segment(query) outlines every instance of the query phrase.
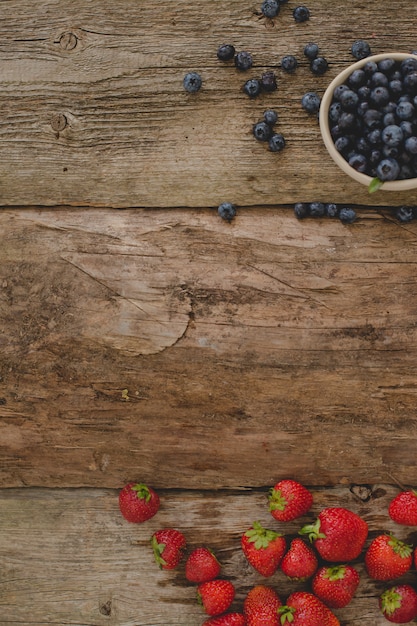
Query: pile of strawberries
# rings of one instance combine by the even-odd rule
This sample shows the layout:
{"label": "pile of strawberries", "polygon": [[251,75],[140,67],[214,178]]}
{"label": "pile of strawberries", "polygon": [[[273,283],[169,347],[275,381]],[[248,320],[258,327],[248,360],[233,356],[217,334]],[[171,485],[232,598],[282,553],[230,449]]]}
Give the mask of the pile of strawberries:
{"label": "pile of strawberries", "polygon": [[[351,563],[361,554],[368,536],[368,525],[359,515],[343,507],[329,507],[322,510],[313,524],[304,525],[290,544],[284,534],[265,528],[257,520],[241,535],[241,548],[250,565],[263,577],[268,578],[280,568],[290,580],[301,581],[311,580],[311,591],[294,591],[283,603],[273,587],[261,584],[252,587],[244,599],[242,612],[229,612],[235,597],[235,587],[230,581],[220,577],[221,565],[211,550],[203,546],[193,549],[186,558],[185,573],[187,580],[197,586],[197,598],[208,617],[202,626],[337,626],[341,623],[331,609],[345,607],[352,599],[359,584],[359,573]],[[417,565],[417,549],[390,534],[382,533],[372,540],[365,552],[365,565],[368,576],[377,581],[394,581]],[[313,496],[308,489],[295,480],[283,479],[271,488],[268,495],[269,512],[277,522],[287,522],[300,518],[309,511],[313,503]],[[131,523],[142,523],[154,516],[160,508],[160,498],[153,489],[143,484],[129,483],[119,493],[119,507],[124,518]],[[417,592],[410,584],[393,584],[379,596],[380,611],[389,622],[406,624],[417,617]],[[176,528],[164,528],[152,534],[151,543],[156,562],[161,569],[168,570],[176,568],[185,556],[187,544],[185,536]],[[403,490],[391,501],[388,511],[390,518],[396,523],[409,526],[417,526],[417,490]]]}

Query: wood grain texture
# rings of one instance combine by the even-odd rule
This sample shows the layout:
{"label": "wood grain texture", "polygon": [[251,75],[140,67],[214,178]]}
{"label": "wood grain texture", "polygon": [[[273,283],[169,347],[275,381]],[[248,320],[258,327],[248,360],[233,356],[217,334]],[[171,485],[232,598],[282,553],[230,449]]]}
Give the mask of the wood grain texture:
{"label": "wood grain texture", "polygon": [[[241,206],[276,205],[315,200],[381,205],[416,204],[417,192],[390,193],[381,191],[369,197],[366,189],[351,180],[334,166],[321,141],[317,121],[303,112],[299,101],[306,90],[316,90],[321,96],[331,79],[354,60],[349,49],[357,37],[369,39],[374,53],[397,50],[409,52],[415,48],[416,7],[405,0],[397,0],[394,12],[390,1],[349,2],[349,11],[342,0],[310,0],[311,20],[297,25],[292,16],[292,4],[282,8],[277,20],[266,20],[260,13],[260,2],[245,3],[238,0],[198,3],[187,0],[150,2],[95,0],[89,2],[56,0],[30,4],[23,0],[2,2],[0,33],[1,90],[0,97],[0,198],[3,205],[150,207],[212,207],[227,199]],[[286,150],[274,155],[252,137],[251,128],[269,106],[275,108],[280,115],[279,128],[287,140]],[[254,55],[254,69],[246,74],[216,60],[217,47],[224,42],[233,42],[238,50],[247,49]],[[242,92],[243,81],[270,68],[277,72],[279,90],[251,101]],[[302,53],[305,43],[317,40],[331,67],[324,77],[313,76]],[[196,96],[186,94],[182,87],[182,78],[189,69],[201,72],[204,87]],[[294,53],[301,63],[294,77],[283,74],[279,66],[283,54]]]}
{"label": "wood grain texture", "polygon": [[[187,582],[184,575],[184,562],[173,572],[160,571],[155,564],[149,542],[150,535],[159,528],[173,526],[185,533],[189,549],[205,544],[214,551],[222,564],[222,576],[234,582],[237,592],[233,609],[240,610],[247,591],[255,584],[270,584],[284,600],[292,592],[309,586],[288,581],[281,571],[266,579],[257,574],[246,561],[240,548],[240,537],[256,518],[267,527],[283,532],[290,539],[297,534],[302,525],[316,516],[324,506],[343,506],[358,513],[368,522],[370,531],[366,546],[379,532],[393,532],[397,537],[416,545],[416,535],[410,528],[397,526],[387,517],[387,507],[398,488],[380,484],[358,488],[363,499],[356,497],[355,488],[313,489],[314,505],[308,516],[284,525],[273,520],[266,507],[266,490],[222,493],[197,491],[161,492],[162,508],[153,519],[141,525],[125,523],[118,510],[117,490],[69,490],[25,489],[0,491],[0,552],[1,556],[0,587],[1,625],[7,626],[18,623],[45,626],[52,624],[71,624],[79,626],[104,626],[108,624],[120,626],[194,626],[204,623],[204,613],[197,603],[195,586]],[[378,612],[377,597],[390,584],[371,581],[364,570],[363,555],[354,563],[361,576],[360,585],[351,605],[336,611],[342,626],[374,625],[383,626],[387,622]],[[415,571],[401,578],[402,582],[415,582]]]}
{"label": "wood grain texture", "polygon": [[230,225],[210,210],[3,210],[0,215],[1,352],[0,357],[0,478],[2,486],[117,487],[134,476],[160,487],[219,489],[270,484],[275,474],[291,472],[307,484],[335,485],[353,482],[386,482],[392,475],[403,482],[416,483],[416,311],[417,277],[415,257],[416,224],[399,225],[388,211],[360,211],[358,222],[348,228],[335,219],[296,221],[291,210],[243,209]]}

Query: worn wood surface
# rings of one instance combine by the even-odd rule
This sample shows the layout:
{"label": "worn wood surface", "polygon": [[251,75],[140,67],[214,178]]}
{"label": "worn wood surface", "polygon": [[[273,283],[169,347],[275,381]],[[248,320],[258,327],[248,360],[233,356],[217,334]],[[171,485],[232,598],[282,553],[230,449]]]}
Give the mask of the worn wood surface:
{"label": "worn wood surface", "polygon": [[[416,5],[405,0],[397,0],[393,11],[392,2],[377,0],[349,2],[348,11],[343,0],[310,0],[311,20],[297,25],[292,16],[293,3],[287,3],[276,20],[266,20],[260,13],[260,2],[243,2],[239,0],[200,2],[188,0],[151,2],[96,0],[52,0],[30,3],[25,0],[1,2],[0,31],[0,196],[2,205],[76,205],[130,207],[211,207],[227,199],[242,206],[286,204],[297,201],[319,200],[381,205],[417,202],[417,192],[406,192],[399,195],[382,191],[369,197],[366,188],[352,181],[333,164],[321,141],[317,121],[303,112],[299,103],[304,92],[315,89],[321,96],[331,79],[354,60],[349,50],[356,38],[367,38],[374,53],[396,50],[410,52],[415,48]],[[286,137],[287,147],[283,153],[273,154],[251,136],[252,126],[270,106],[280,113],[279,131]],[[277,72],[279,90],[251,101],[240,91],[246,79],[271,68]],[[221,64],[216,57],[217,47],[224,42],[233,42],[238,50],[247,49],[254,55],[254,67],[249,73],[240,73],[230,64]],[[315,77],[310,71],[302,51],[308,41],[317,41],[331,68],[323,77]],[[205,84],[195,97],[184,92],[181,79],[188,70],[200,71]],[[279,67],[282,56],[294,53],[301,63],[294,77],[283,74]]]}
{"label": "worn wood surface", "polygon": [[[162,508],[154,518],[141,525],[127,523],[119,514],[116,490],[46,490],[42,489],[4,490],[0,492],[0,601],[2,626],[17,624],[48,626],[52,624],[73,624],[79,626],[104,626],[108,624],[120,626],[197,626],[204,622],[204,613],[197,602],[195,585],[188,583],[184,575],[184,562],[173,572],[160,571],[155,564],[149,542],[150,535],[159,528],[173,526],[185,533],[189,550],[203,544],[213,549],[222,564],[222,576],[232,581],[237,591],[233,609],[240,610],[247,591],[255,584],[270,584],[283,600],[296,589],[308,589],[308,585],[288,581],[280,570],[273,577],[266,579],[257,574],[247,563],[240,548],[240,536],[257,518],[267,527],[284,532],[289,539],[296,535],[303,524],[312,519],[326,506],[344,506],[360,514],[369,523],[370,533],[366,546],[380,532],[393,532],[399,538],[416,545],[416,533],[405,527],[399,527],[388,519],[386,508],[399,489],[379,484],[355,490],[364,500],[357,497],[349,487],[313,491],[315,502],[310,515],[284,526],[273,520],[266,508],[266,493],[253,491],[222,493],[195,491],[161,492]],[[378,612],[377,597],[390,583],[372,582],[365,572],[362,555],[355,563],[362,581],[350,606],[336,611],[342,626],[385,625],[386,621]],[[415,571],[398,580],[415,583]]]}
{"label": "worn wood surface", "polygon": [[290,471],[307,484],[330,484],[389,481],[390,474],[404,482],[416,483],[416,311],[417,279],[415,251],[417,221],[402,227],[387,211],[363,210],[354,226],[346,227],[338,219],[296,221],[291,209],[255,209],[242,210],[232,224],[222,221],[213,210],[126,210],[4,210],[0,215],[1,354],[0,359],[1,486],[84,486],[117,487],[134,476],[162,487],[217,489],[268,485],[276,474]]}

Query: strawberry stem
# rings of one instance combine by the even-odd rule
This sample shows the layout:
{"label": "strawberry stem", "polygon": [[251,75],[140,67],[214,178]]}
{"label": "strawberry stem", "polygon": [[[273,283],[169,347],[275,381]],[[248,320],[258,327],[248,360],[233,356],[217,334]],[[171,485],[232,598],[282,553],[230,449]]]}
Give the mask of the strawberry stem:
{"label": "strawberry stem", "polygon": [[166,565],[166,561],[162,558],[162,554],[165,548],[166,544],[164,543],[158,543],[157,537],[153,536],[151,540],[151,543],[156,563],[157,563],[161,570],[162,566]]}
{"label": "strawberry stem", "polygon": [[258,549],[267,548],[270,543],[277,538],[283,535],[274,531],[263,527],[260,522],[257,521],[252,524],[252,528],[246,531],[245,535],[251,543],[254,543],[255,548]]}
{"label": "strawberry stem", "polygon": [[320,532],[321,523],[319,518],[312,524],[308,524],[301,528],[299,532],[300,535],[307,535],[310,542],[312,543],[316,540],[322,538],[324,539],[326,536],[325,534]]}
{"label": "strawberry stem", "polygon": [[278,613],[280,617],[280,624],[283,626],[287,623],[292,623],[294,620],[294,614],[296,610],[295,608],[285,605],[283,605],[278,608]]}
{"label": "strawberry stem", "polygon": [[283,495],[280,489],[271,488],[269,492],[269,498],[268,496],[269,504],[269,510],[271,511],[275,510],[284,511],[288,503],[287,499]]}
{"label": "strawberry stem", "polygon": [[137,493],[137,495],[138,499],[142,499],[146,501],[147,502],[149,502],[151,498],[151,494],[148,488],[145,484],[139,483],[134,485],[133,485],[131,489]]}
{"label": "strawberry stem", "polygon": [[381,607],[384,613],[390,615],[394,612],[401,607],[402,599],[401,594],[397,592],[395,588],[390,588],[383,592],[381,596]]}
{"label": "strawberry stem", "polygon": [[413,551],[413,546],[402,541],[391,535],[388,543],[395,553],[399,555],[402,558],[406,558],[410,557]]}

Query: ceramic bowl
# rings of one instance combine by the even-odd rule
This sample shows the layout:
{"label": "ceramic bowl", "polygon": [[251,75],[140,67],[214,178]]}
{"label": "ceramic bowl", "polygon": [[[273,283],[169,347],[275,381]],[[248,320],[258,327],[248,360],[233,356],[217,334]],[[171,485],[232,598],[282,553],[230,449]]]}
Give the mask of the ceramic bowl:
{"label": "ceramic bowl", "polygon": [[[354,63],[345,69],[334,78],[327,88],[322,98],[320,106],[319,119],[321,134],[325,145],[330,155],[339,168],[356,181],[368,187],[374,179],[371,177],[352,168],[342,155],[336,150],[330,131],[328,115],[330,106],[332,102],[334,89],[339,85],[345,82],[353,71],[362,67],[369,61],[377,62],[387,58],[391,58],[400,61],[410,57],[415,58],[417,56],[407,53],[393,52],[369,56],[361,60]],[[401,191],[417,188],[417,178],[404,179],[384,182],[381,186],[382,190]]]}

